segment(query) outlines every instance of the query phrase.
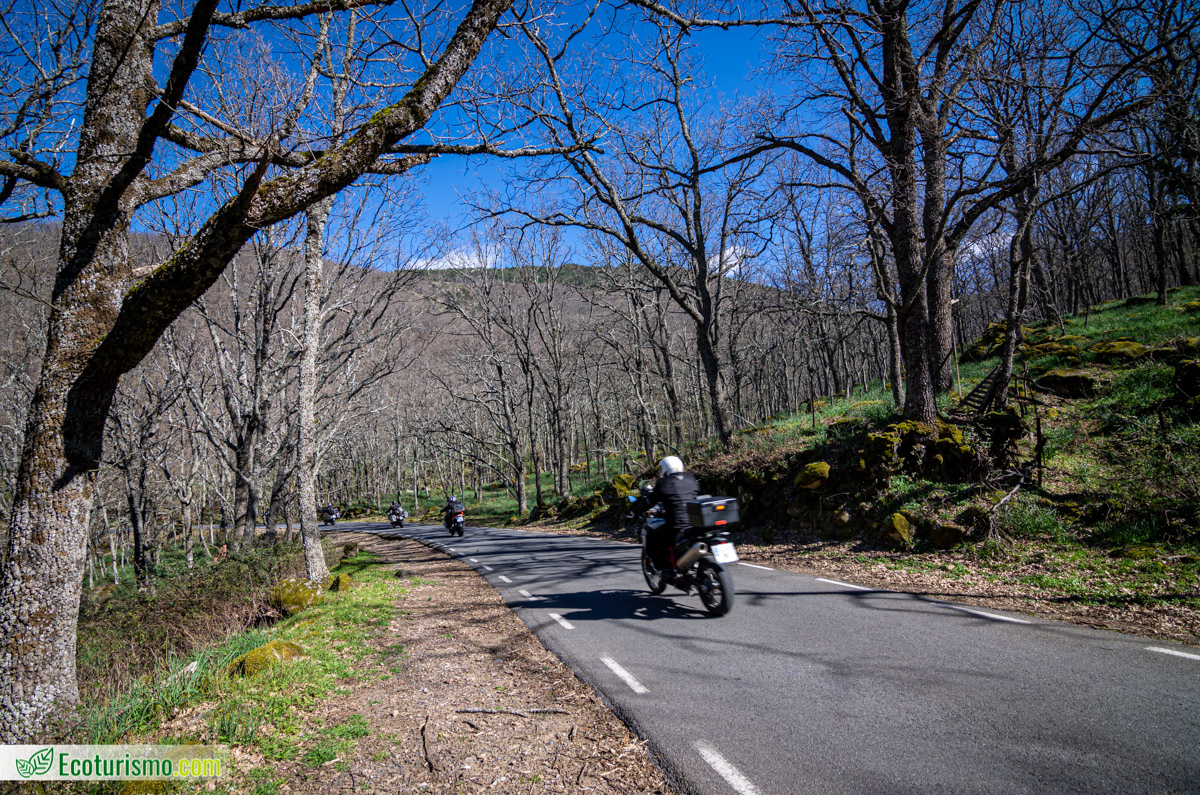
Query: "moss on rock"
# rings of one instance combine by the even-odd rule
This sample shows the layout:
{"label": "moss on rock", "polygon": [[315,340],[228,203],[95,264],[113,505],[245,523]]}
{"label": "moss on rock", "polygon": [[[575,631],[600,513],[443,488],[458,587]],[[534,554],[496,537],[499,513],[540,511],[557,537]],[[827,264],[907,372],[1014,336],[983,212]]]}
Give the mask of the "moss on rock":
{"label": "moss on rock", "polygon": [[805,466],[795,479],[794,485],[799,488],[812,490],[820,488],[828,481],[830,474],[830,465],[825,462],[814,462]]}
{"label": "moss on rock", "polygon": [[935,547],[941,549],[950,549],[964,542],[967,536],[967,530],[955,524],[942,522],[933,523],[930,534],[930,543]]}
{"label": "moss on rock", "polygon": [[1097,382],[1094,376],[1082,370],[1062,369],[1054,369],[1044,374],[1036,383],[1038,387],[1061,397],[1078,398],[1086,398],[1094,396],[1097,390]]}
{"label": "moss on rock", "polygon": [[1200,301],[1192,301],[1184,303],[1181,307],[1183,311],[1190,313],[1200,313]]}
{"label": "moss on rock", "polygon": [[1108,363],[1119,363],[1128,362],[1138,359],[1150,352],[1150,347],[1141,343],[1126,339],[1117,339],[1095,343],[1088,351],[1099,360]]}
{"label": "moss on rock", "polygon": [[230,663],[226,669],[229,676],[253,676],[270,666],[287,659],[292,659],[303,656],[303,648],[295,643],[275,640],[242,655]]}
{"label": "moss on rock", "polygon": [[282,581],[272,588],[268,595],[269,604],[276,609],[288,615],[294,615],[319,602],[322,596],[322,588],[320,584],[301,578],[289,578]]}
{"label": "moss on rock", "polygon": [[880,528],[880,532],[883,539],[895,548],[900,549],[911,548],[914,536],[912,526],[903,513],[897,512],[890,515],[883,523]]}
{"label": "moss on rock", "polygon": [[1112,557],[1134,560],[1147,560],[1156,557],[1158,551],[1155,547],[1147,545],[1132,545],[1115,550],[1111,553]]}
{"label": "moss on rock", "polygon": [[335,575],[329,575],[325,581],[325,588],[329,591],[345,591],[350,590],[353,586],[353,582],[350,575],[343,573]]}
{"label": "moss on rock", "polygon": [[605,488],[602,495],[605,501],[612,503],[624,500],[631,494],[636,494],[636,485],[637,479],[635,475],[623,473],[615,476],[612,480]]}

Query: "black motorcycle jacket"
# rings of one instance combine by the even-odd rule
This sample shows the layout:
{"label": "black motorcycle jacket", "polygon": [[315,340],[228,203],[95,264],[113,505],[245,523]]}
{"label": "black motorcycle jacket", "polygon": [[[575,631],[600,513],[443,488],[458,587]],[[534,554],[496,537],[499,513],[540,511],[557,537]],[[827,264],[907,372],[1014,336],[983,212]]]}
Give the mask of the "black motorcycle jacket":
{"label": "black motorcycle jacket", "polygon": [[677,533],[690,524],[687,511],[687,503],[695,499],[700,493],[700,485],[695,476],[687,472],[668,475],[658,479],[649,500],[650,504],[661,503],[669,527]]}

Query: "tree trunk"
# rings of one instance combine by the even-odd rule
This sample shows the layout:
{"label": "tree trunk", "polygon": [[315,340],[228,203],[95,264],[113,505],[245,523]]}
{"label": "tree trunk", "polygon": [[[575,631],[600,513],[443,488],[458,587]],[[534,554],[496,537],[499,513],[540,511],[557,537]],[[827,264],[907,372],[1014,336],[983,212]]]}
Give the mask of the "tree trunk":
{"label": "tree trunk", "polygon": [[703,325],[698,324],[697,333],[697,345],[707,389],[708,403],[717,435],[724,446],[729,444],[732,432],[725,406],[724,381],[720,369],[719,359],[706,330]]}
{"label": "tree trunk", "polygon": [[305,268],[302,349],[299,380],[297,421],[299,425],[298,447],[299,517],[308,580],[322,582],[329,574],[322,548],[320,531],[317,525],[316,469],[317,465],[315,404],[316,400],[318,355],[320,347],[320,321],[323,239],[325,227],[333,200],[326,199],[312,206],[307,213],[305,247]]}

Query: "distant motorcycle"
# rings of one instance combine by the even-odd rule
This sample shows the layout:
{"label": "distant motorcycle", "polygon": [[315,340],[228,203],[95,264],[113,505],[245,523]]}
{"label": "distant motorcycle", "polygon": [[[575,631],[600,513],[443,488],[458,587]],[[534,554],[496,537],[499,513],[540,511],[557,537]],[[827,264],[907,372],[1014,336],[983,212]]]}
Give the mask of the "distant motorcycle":
{"label": "distant motorcycle", "polygon": [[328,505],[320,509],[321,522],[319,522],[319,526],[325,524],[334,525],[337,519],[341,518],[340,510],[336,506]]}
{"label": "distant motorcycle", "polygon": [[[716,616],[728,615],[734,604],[734,591],[732,575],[724,566],[739,559],[728,534],[731,525],[739,521],[737,500],[702,496],[688,506],[691,525],[670,552],[671,566],[661,571],[652,559],[646,545],[649,531],[662,527],[667,521],[661,506],[651,506],[642,513],[638,526],[638,536],[642,546],[641,564],[645,580],[652,594],[661,594],[669,584],[688,594],[697,593],[708,612]],[[639,499],[631,495],[628,502],[634,503]]]}
{"label": "distant motorcycle", "polygon": [[401,508],[402,509],[390,509],[388,513],[388,519],[392,528],[403,528],[404,521],[409,515],[407,511]]}
{"label": "distant motorcycle", "polygon": [[450,535],[463,537],[465,528],[465,511],[460,508],[454,510],[452,514],[448,513],[445,520],[445,525],[448,530]]}

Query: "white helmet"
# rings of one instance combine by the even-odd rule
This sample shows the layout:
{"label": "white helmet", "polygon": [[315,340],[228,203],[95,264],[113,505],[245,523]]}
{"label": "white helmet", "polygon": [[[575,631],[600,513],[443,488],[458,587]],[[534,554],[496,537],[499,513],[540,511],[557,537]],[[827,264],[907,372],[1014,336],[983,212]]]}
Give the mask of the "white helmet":
{"label": "white helmet", "polygon": [[680,458],[676,456],[665,456],[659,463],[659,477],[664,477],[671,474],[680,473],[684,471],[684,465]]}

